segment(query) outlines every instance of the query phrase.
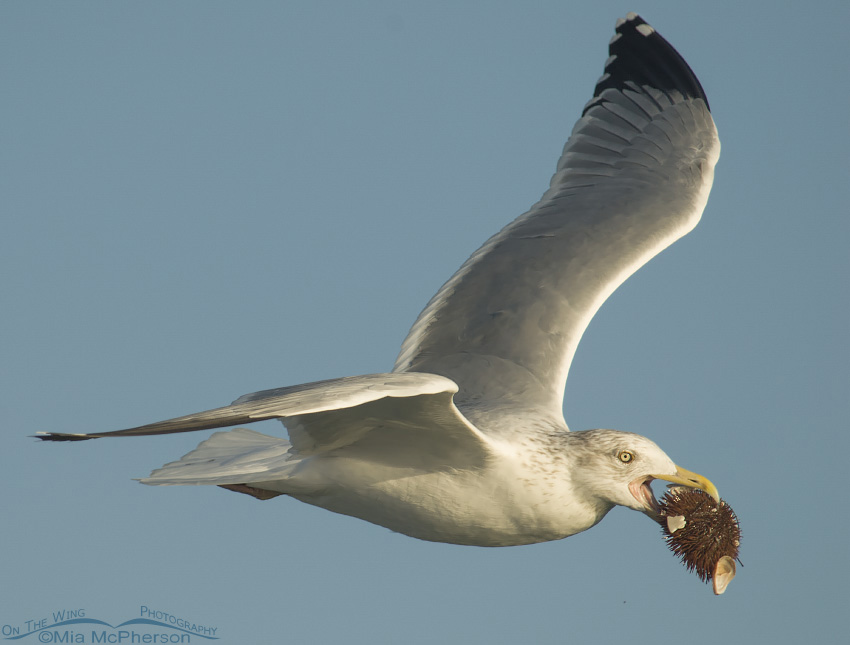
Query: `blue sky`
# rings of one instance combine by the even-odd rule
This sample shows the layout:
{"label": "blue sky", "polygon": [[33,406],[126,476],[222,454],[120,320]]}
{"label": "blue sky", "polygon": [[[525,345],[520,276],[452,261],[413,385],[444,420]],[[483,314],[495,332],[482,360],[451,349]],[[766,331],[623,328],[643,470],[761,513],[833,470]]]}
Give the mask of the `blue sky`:
{"label": "blue sky", "polygon": [[[142,605],[216,627],[222,643],[597,643],[683,638],[692,645],[717,642],[775,643],[829,642],[845,631],[848,573],[846,500],[848,392],[848,164],[847,3],[647,1],[635,6],[616,2],[35,2],[0,3],[0,138],[2,367],[0,628],[75,608],[114,624],[137,616]],[[247,392],[332,377],[389,370],[409,326],[427,300],[481,242],[536,201],[546,188],[560,150],[602,70],[615,19],[637,10],[686,57],[708,94],[723,146],[710,201],[698,229],[637,272],[600,310],[581,343],[566,386],[565,415],[572,428],[612,427],[648,435],[680,464],[710,477],[741,518],[743,567],[725,595],[717,598],[667,551],[657,527],[639,513],[617,508],[595,529],[559,542],[504,550],[424,543],[284,498],[261,502],[211,487],[150,488],[131,481],[192,449],[207,433],[47,446],[27,437],[39,430],[78,432],[118,429],[222,405]],[[257,430],[283,432],[270,422]]]}

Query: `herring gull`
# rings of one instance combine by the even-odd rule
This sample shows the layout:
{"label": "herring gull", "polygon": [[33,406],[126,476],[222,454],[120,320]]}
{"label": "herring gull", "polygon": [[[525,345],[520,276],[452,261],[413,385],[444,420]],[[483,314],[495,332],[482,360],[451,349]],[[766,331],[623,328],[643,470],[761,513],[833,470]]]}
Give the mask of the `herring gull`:
{"label": "herring gull", "polygon": [[703,88],[683,58],[643,19],[631,13],[617,22],[604,72],[566,144],[548,190],[534,206],[484,243],[432,298],[410,329],[391,372],[341,378],[247,394],[228,406],[125,430],[89,434],[41,433],[38,438],[55,441],[162,434],[219,428],[279,418],[288,430],[289,440],[241,428],[214,433],[189,454],[154,471],[143,483],[154,485],[215,485],[263,499],[284,495],[342,514],[353,516],[419,539],[467,545],[510,546],[560,539],[593,527],[617,504],[659,519],[659,506],[649,485],[653,478],[703,490],[719,501],[718,491],[708,479],[679,467],[653,441],[633,433],[604,429],[570,432],[562,414],[562,400],[569,367],[581,335],[600,305],[629,275],[696,225],[708,199],[720,145]]}

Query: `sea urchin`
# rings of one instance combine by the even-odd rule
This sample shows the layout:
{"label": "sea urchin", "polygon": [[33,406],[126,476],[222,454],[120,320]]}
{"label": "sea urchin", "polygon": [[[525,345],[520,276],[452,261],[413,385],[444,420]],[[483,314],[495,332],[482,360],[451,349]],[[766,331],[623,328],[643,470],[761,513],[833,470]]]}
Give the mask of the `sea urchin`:
{"label": "sea urchin", "polygon": [[680,558],[689,571],[694,571],[705,583],[712,579],[715,594],[721,595],[735,574],[735,561],[738,555],[741,535],[738,519],[731,507],[723,500],[717,501],[701,490],[676,486],[671,487],[660,502],[662,531],[670,549]]}

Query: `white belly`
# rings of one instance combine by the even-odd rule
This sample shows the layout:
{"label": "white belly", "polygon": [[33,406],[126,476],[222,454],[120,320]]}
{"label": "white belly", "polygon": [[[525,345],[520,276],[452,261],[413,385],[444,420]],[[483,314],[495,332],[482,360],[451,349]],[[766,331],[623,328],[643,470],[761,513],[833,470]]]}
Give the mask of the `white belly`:
{"label": "white belly", "polygon": [[255,486],[283,493],[310,504],[367,521],[419,539],[468,545],[489,546],[512,546],[560,539],[587,529],[601,520],[609,508],[590,508],[574,499],[563,483],[539,481],[529,485],[510,464],[502,464],[480,471],[417,472],[348,459],[314,457],[305,459],[292,478],[284,481],[251,483]]}

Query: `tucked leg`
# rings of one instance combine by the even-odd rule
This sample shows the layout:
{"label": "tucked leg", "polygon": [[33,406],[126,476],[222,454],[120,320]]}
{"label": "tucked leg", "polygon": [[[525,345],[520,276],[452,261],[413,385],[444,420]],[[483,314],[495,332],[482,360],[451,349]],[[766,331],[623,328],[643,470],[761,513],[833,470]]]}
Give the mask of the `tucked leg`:
{"label": "tucked leg", "polygon": [[282,494],[280,493],[250,486],[246,484],[230,484],[226,485],[219,485],[219,487],[236,492],[247,494],[261,500],[266,500],[271,499]]}

